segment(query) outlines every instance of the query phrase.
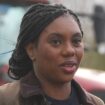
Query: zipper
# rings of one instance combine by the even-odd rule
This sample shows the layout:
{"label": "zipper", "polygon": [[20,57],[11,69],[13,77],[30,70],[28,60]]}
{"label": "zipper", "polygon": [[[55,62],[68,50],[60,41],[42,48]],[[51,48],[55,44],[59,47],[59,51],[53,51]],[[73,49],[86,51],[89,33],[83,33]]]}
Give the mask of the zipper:
{"label": "zipper", "polygon": [[41,105],[52,105],[52,103],[48,101],[44,95],[42,97]]}

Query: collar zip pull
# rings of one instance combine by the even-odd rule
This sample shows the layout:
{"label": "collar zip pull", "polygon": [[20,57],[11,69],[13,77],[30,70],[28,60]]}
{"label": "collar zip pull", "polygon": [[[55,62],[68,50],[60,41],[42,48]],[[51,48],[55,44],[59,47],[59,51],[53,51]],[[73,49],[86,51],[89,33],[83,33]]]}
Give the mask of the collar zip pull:
{"label": "collar zip pull", "polygon": [[47,100],[45,96],[44,95],[41,103],[41,105],[52,105],[52,103]]}

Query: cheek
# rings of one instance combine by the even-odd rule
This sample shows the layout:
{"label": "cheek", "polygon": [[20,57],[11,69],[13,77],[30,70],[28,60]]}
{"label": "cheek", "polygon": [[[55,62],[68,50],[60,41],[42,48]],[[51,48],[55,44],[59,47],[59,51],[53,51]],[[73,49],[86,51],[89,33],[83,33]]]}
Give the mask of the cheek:
{"label": "cheek", "polygon": [[40,48],[42,49],[40,50],[38,55],[41,61],[41,62],[45,63],[49,63],[47,64],[51,63],[56,62],[58,56],[57,52],[58,53],[57,51],[49,47],[42,47],[44,48]]}
{"label": "cheek", "polygon": [[51,66],[55,66],[59,61],[59,54],[56,53],[58,52],[53,52],[55,51],[51,52],[47,54],[46,55],[46,59],[48,62],[48,64],[49,62]]}
{"label": "cheek", "polygon": [[54,69],[55,70],[57,66],[56,66],[58,61],[57,52],[56,51],[51,49],[52,48],[43,47],[45,48],[41,48],[39,52],[38,50],[39,53],[37,53],[37,60],[36,60],[38,67],[38,71],[36,71],[37,73],[37,77],[38,75],[40,79],[41,77],[44,78],[42,77],[47,78],[49,74],[51,77],[50,73],[51,74],[55,73]]}
{"label": "cheek", "polygon": [[80,62],[84,54],[84,47],[82,47],[77,49],[76,50],[76,54],[78,57],[78,59]]}

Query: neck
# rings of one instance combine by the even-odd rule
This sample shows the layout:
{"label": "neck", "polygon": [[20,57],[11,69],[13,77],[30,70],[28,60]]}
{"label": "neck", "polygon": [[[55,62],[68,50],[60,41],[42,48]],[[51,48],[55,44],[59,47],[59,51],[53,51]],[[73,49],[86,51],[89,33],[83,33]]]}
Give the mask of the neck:
{"label": "neck", "polygon": [[59,100],[63,100],[67,99],[70,95],[71,91],[71,83],[69,82],[67,83],[66,83],[62,85],[63,84],[59,85],[58,84],[56,85],[52,84],[54,85],[47,83],[42,84],[42,87],[46,95],[55,99]]}

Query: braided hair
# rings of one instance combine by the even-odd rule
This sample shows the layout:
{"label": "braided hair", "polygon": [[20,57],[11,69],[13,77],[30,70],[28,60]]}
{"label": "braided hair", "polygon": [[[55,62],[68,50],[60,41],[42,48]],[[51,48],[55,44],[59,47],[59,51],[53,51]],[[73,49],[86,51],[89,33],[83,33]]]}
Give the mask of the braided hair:
{"label": "braided hair", "polygon": [[61,4],[57,5],[45,4],[37,3],[39,4],[34,4],[26,13],[23,17],[20,27],[20,31],[19,35],[17,39],[17,42],[15,50],[14,50],[12,55],[9,61],[9,68],[8,73],[11,78],[15,79],[19,79],[24,76],[29,72],[33,70],[33,67],[31,59],[28,56],[25,50],[25,46],[29,44],[30,42],[34,42],[36,46],[38,43],[38,39],[40,35],[40,34],[44,29],[47,26],[54,20],[58,17],[60,16],[68,13],[69,14],[74,18],[78,25],[81,31],[81,32],[83,36],[83,33],[80,22],[76,14],[62,5]]}

